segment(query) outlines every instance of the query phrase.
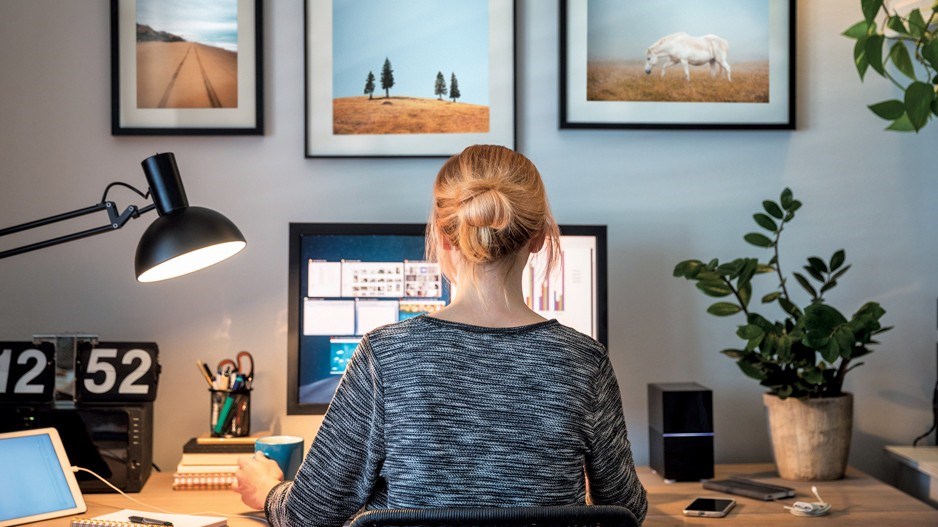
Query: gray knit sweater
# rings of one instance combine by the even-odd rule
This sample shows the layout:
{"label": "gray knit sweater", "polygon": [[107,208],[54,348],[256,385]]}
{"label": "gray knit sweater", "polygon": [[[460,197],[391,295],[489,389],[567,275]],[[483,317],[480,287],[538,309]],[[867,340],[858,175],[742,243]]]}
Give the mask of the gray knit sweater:
{"label": "gray knit sweater", "polygon": [[360,509],[489,506],[534,506],[584,504],[588,477],[592,503],[625,505],[642,521],[647,509],[646,494],[635,472],[616,380],[604,346],[554,320],[515,328],[483,328],[422,316],[374,330],[367,335],[353,356],[316,437],[294,481],[280,484],[268,494],[265,510],[273,527],[340,526]]}

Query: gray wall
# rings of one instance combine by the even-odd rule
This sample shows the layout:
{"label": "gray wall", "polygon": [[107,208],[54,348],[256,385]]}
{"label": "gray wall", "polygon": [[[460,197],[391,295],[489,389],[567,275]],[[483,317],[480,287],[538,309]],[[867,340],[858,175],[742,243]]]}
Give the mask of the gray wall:
{"label": "gray wall", "polygon": [[[856,0],[798,2],[798,132],[558,131],[558,1],[522,0],[518,12],[519,148],[542,169],[559,222],[609,224],[610,350],[619,379],[637,462],[647,463],[646,383],[693,380],[714,389],[718,462],[762,461],[771,458],[759,386],[717,351],[736,344],[735,320],[714,318],[704,313],[708,300],[670,272],[679,259],[761,255],[741,241],[760,202],[789,185],[806,205],[784,237],[782,265],[793,271],[807,255],[828,256],[842,246],[854,268],[828,298],[850,313],[867,300],[881,301],[895,330],[882,336],[882,346],[848,377],[847,388],[857,395],[852,464],[886,478],[891,465],[882,452],[883,444],[908,443],[929,425],[930,388],[935,381],[936,209],[938,182],[927,161],[934,156],[938,124],[918,135],[882,133],[883,123],[864,106],[896,95],[890,84],[875,78],[861,85],[852,66],[852,42],[838,35],[861,16]],[[171,471],[186,439],[205,430],[209,400],[193,361],[215,361],[247,348],[259,359],[253,413],[257,429],[271,424],[285,409],[287,274],[287,224],[291,221],[355,221],[420,222],[426,218],[431,181],[442,160],[309,160],[303,158],[303,9],[300,0],[268,0],[265,10],[266,135],[262,137],[111,137],[108,1],[3,0],[0,13],[0,227],[95,203],[107,182],[121,180],[144,185],[138,162],[157,151],[175,151],[192,203],[224,211],[250,240],[246,252],[212,269],[163,283],[137,284],[132,273],[132,254],[149,218],[131,223],[121,232],[0,261],[0,339],[24,339],[41,332],[90,331],[110,340],[155,340],[160,346],[164,372],[157,403],[156,462]],[[123,205],[140,201],[118,189],[111,196]]]}

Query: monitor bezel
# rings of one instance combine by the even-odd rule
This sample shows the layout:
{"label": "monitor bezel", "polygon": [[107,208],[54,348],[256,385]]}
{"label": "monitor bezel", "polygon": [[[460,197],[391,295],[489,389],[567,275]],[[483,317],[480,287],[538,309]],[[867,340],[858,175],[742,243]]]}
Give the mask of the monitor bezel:
{"label": "monitor bezel", "polygon": [[[426,223],[295,223],[291,222],[289,228],[287,363],[287,415],[322,415],[328,408],[329,404],[303,403],[299,401],[299,360],[300,282],[302,237],[308,235],[372,235],[425,236]],[[596,238],[597,341],[608,347],[608,320],[607,235],[607,225],[560,225],[561,234],[569,236],[591,236]]]}

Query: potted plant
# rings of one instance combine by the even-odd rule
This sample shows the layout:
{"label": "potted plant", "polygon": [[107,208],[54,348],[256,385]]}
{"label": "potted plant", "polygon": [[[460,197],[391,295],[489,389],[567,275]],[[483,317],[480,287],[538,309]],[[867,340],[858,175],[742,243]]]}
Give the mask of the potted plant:
{"label": "potted plant", "polygon": [[[750,232],[743,239],[751,245],[769,250],[770,256],[764,263],[755,258],[738,258],[722,264],[717,258],[706,262],[694,259],[677,263],[673,275],[691,280],[702,293],[720,299],[706,310],[716,316],[742,315],[744,322],[735,333],[744,343],[741,347],[722,350],[723,354],[734,359],[744,374],[757,380],[769,390],[762,399],[767,407],[774,454],[781,478],[801,480],[825,480],[841,478],[845,472],[852,428],[852,394],[843,391],[844,378],[849,371],[863,363],[856,360],[871,352],[874,336],[889,329],[879,325],[885,310],[876,302],[867,302],[849,318],[827,303],[824,295],[836,286],[851,266],[845,264],[845,250],[835,251],[828,261],[812,255],[801,272],[790,273],[809,298],[804,308],[799,306],[780,264],[779,243],[782,232],[802,205],[786,187],[778,201],[763,200],[763,210],[753,215],[754,220],[765,232]],[[761,304],[778,306],[781,318],[772,320],[756,312],[752,302],[754,278],[772,274],[778,280],[775,288],[761,297]]]}
{"label": "potted plant", "polygon": [[[869,69],[892,82],[903,92],[901,99],[888,100],[868,106],[877,116],[893,122],[886,129],[896,131],[920,131],[933,115],[938,116],[938,98],[935,93],[938,88],[938,0],[860,0],[864,19],[850,27],[842,34],[855,40],[854,59],[861,81]],[[921,8],[910,9],[905,15],[900,12],[912,4],[921,4]],[[887,69],[890,62],[893,67]]]}

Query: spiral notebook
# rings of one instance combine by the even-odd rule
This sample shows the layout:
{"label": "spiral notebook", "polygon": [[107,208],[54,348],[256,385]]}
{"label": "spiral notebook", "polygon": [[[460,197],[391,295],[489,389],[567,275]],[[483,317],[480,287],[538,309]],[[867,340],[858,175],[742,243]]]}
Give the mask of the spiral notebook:
{"label": "spiral notebook", "polygon": [[71,527],[138,527],[142,525],[128,521],[130,516],[139,516],[171,522],[174,527],[222,527],[227,525],[227,518],[219,516],[211,516],[180,514],[173,514],[125,509],[120,511],[90,518],[72,520]]}

